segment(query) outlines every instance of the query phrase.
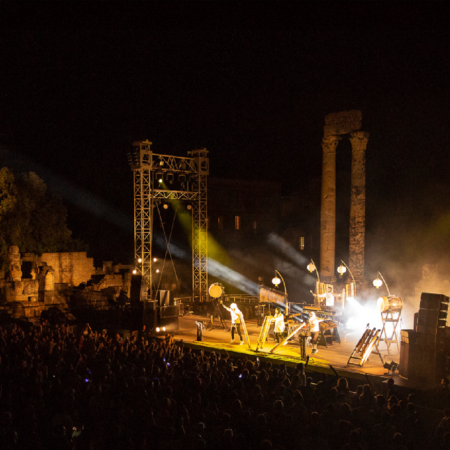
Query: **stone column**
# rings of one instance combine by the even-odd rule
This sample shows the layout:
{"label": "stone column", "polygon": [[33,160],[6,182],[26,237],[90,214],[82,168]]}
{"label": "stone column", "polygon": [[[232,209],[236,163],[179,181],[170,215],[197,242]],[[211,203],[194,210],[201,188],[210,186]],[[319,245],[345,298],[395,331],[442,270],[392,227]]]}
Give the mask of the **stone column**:
{"label": "stone column", "polygon": [[329,135],[323,138],[322,144],[323,154],[322,177],[321,212],[320,247],[320,276],[322,282],[330,282],[335,276],[334,272],[335,266],[335,245],[336,223],[336,148],[341,137],[334,135]]}
{"label": "stone column", "polygon": [[365,154],[369,133],[361,131],[351,133],[350,141],[352,146],[351,188],[350,212],[349,247],[349,267],[357,283],[364,281],[364,266],[365,244],[365,203],[366,199],[365,188],[365,169],[366,165],[365,158]]}

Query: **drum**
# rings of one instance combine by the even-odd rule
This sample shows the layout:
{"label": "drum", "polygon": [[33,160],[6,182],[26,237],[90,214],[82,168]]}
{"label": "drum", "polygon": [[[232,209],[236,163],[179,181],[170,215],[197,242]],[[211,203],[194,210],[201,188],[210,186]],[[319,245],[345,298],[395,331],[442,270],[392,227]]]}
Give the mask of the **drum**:
{"label": "drum", "polygon": [[214,283],[216,284],[212,284],[209,289],[209,295],[213,298],[220,298],[224,292],[224,290],[223,286],[218,283]]}
{"label": "drum", "polygon": [[380,313],[389,311],[392,312],[397,312],[401,311],[403,306],[403,302],[401,298],[392,295],[390,296],[386,296],[378,298],[377,302],[377,306],[380,312]]}

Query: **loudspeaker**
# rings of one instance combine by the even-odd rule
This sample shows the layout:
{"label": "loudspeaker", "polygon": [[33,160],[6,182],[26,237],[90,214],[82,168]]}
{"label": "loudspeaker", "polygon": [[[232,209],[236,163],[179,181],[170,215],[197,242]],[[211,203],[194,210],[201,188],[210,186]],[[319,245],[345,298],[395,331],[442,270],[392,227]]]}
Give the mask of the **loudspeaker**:
{"label": "loudspeaker", "polygon": [[[411,381],[418,382],[424,385],[424,387],[431,387],[440,381],[444,375],[445,371],[445,353],[444,349],[439,343],[442,333],[434,334],[429,334],[418,332],[411,330],[402,330],[402,341],[401,345],[405,346],[403,352],[403,358],[404,362],[402,363],[402,347],[400,357],[400,374],[406,377]],[[403,342],[404,337],[403,332],[408,331],[408,343]],[[409,348],[405,345],[409,343]],[[402,374],[407,373],[407,375]]]}
{"label": "loudspeaker", "polygon": [[441,294],[423,293],[421,295],[420,308],[418,313],[416,330],[421,333],[437,335],[441,329],[445,329],[447,322],[449,299],[447,296]]}
{"label": "loudspeaker", "polygon": [[163,307],[164,306],[169,306],[170,304],[170,291],[166,290],[160,290],[158,299],[159,301],[159,306]]}
{"label": "loudspeaker", "polygon": [[157,326],[158,322],[157,315],[156,301],[146,301],[148,302],[144,302],[143,320],[143,324],[145,324],[149,330]]}
{"label": "loudspeaker", "polygon": [[180,306],[177,305],[173,306],[167,306],[159,307],[159,317],[160,319],[174,317],[178,317],[179,315],[179,307]]}
{"label": "loudspeaker", "polygon": [[136,303],[147,300],[148,296],[148,286],[141,275],[131,275],[130,298],[130,303]]}
{"label": "loudspeaker", "polygon": [[399,369],[399,375],[405,378],[409,378],[410,350],[415,344],[416,331],[412,330],[401,330],[400,354]]}
{"label": "loudspeaker", "polygon": [[422,293],[420,303],[420,309],[435,310],[444,311],[448,311],[449,302],[450,298],[442,294],[426,293]]}

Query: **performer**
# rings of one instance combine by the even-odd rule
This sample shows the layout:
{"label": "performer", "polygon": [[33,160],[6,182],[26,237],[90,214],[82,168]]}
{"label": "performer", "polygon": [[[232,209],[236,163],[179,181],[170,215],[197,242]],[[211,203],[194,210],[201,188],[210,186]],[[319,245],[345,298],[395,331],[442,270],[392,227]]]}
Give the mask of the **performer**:
{"label": "performer", "polygon": [[333,295],[333,290],[332,286],[328,286],[327,292],[324,294],[318,294],[318,297],[321,298],[325,298],[325,305],[328,307],[333,307],[335,302],[334,293]]}
{"label": "performer", "polygon": [[241,328],[240,327],[242,320],[243,316],[241,311],[240,311],[235,303],[231,303],[230,308],[224,305],[222,301],[220,301],[220,304],[231,313],[231,320],[232,324],[231,329],[231,335],[232,339],[231,339],[230,343],[234,343],[234,336],[235,330],[236,330],[240,338],[240,345],[243,345],[244,343],[241,332]]}
{"label": "performer", "polygon": [[311,312],[310,315],[309,321],[309,325],[311,329],[311,342],[313,346],[312,353],[314,354],[318,353],[317,344],[319,336],[320,330],[320,322],[324,320],[325,319],[318,319],[314,312]]}
{"label": "performer", "polygon": [[275,308],[275,314],[272,320],[274,323],[274,331],[276,338],[278,344],[279,342],[283,340],[283,336],[282,336],[285,330],[284,316],[281,312],[279,308]]}

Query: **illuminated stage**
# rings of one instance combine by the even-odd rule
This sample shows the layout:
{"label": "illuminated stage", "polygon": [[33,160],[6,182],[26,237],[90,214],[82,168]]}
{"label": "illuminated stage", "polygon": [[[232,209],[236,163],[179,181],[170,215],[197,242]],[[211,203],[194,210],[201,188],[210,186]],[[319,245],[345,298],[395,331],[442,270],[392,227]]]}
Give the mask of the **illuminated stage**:
{"label": "illuminated stage", "polygon": [[[251,347],[251,351],[246,342],[242,345],[238,344],[239,336],[235,336],[236,343],[230,344],[231,335],[230,331],[224,330],[216,318],[213,329],[204,329],[203,334],[203,340],[198,343],[196,321],[208,323],[207,317],[191,315],[179,317],[179,330],[170,332],[176,340],[182,340],[188,347],[199,348],[220,353],[226,350],[233,358],[246,357],[253,359],[257,356],[262,360],[278,364],[284,363],[288,366],[294,367],[300,362],[307,362],[300,357],[300,348],[298,340],[280,347],[272,354],[268,352],[277,344],[275,340],[269,339],[259,351],[255,351],[261,327],[257,325],[256,319],[246,321]],[[372,354],[367,362],[361,367],[353,365],[347,365],[349,358],[362,335],[364,329],[347,335],[339,329],[341,344],[334,342],[326,347],[320,345],[318,354],[311,355],[311,347],[307,346],[307,356],[309,354],[308,371],[333,373],[331,366],[337,371],[339,375],[348,378],[360,379],[362,384],[367,383],[367,377],[371,377],[371,382],[377,384],[382,382],[389,377],[378,355]],[[381,343],[379,347],[383,360],[388,363],[392,361],[399,363],[399,354],[391,348],[391,355],[388,354],[385,344]],[[406,380],[403,380],[397,373],[394,377],[398,385],[405,384]],[[230,327],[230,320],[226,324]]]}

